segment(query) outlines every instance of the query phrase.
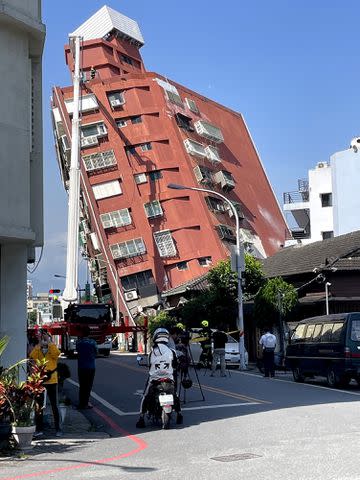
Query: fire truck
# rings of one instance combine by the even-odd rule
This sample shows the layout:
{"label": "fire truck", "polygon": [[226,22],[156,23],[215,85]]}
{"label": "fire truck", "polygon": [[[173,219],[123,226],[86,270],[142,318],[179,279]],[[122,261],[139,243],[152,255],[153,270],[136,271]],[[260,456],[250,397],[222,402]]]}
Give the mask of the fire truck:
{"label": "fire truck", "polygon": [[[47,331],[57,337],[57,342],[64,353],[71,357],[76,351],[76,339],[82,332],[84,324],[88,326],[91,332],[90,336],[96,340],[99,352],[106,356],[110,354],[114,333],[124,333],[126,338],[131,332],[134,336],[141,331],[144,336],[144,344],[146,349],[146,323],[143,327],[136,325],[128,308],[118,281],[118,274],[116,269],[109,259],[107,263],[115,286],[116,294],[113,293],[116,310],[116,320],[113,319],[113,309],[110,305],[98,303],[79,303],[78,298],[79,231],[80,215],[80,189],[82,181],[81,177],[80,160],[81,88],[82,77],[81,66],[81,51],[82,39],[78,36],[70,36],[70,45],[74,61],[73,84],[73,104],[71,136],[71,152],[68,187],[68,222],[65,288],[63,294],[61,304],[64,314],[60,320],[46,325]],[[120,305],[124,312],[125,321],[120,324]],[[87,187],[82,184],[83,190]]]}

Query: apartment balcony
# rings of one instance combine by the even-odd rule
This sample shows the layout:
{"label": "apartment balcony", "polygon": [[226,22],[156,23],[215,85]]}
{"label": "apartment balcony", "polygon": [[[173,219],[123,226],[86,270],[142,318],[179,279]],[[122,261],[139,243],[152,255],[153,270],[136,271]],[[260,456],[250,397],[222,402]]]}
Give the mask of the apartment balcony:
{"label": "apartment balcony", "polygon": [[308,225],[309,221],[309,214],[310,208],[309,197],[309,193],[307,189],[303,191],[299,191],[289,192],[284,193],[283,199],[284,203],[283,208],[284,212],[290,212],[295,219],[299,227],[303,229]]}

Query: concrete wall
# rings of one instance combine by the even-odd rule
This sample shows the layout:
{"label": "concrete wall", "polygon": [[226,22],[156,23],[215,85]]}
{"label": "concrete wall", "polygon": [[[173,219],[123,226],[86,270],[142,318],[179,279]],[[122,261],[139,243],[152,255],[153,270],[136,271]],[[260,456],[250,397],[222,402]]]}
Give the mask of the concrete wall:
{"label": "concrete wall", "polygon": [[333,207],[322,207],[321,198],[321,194],[332,193],[331,174],[331,169],[325,162],[321,168],[317,166],[315,169],[309,170],[309,196],[310,214],[311,236],[311,242],[322,240],[322,232],[333,231]]}
{"label": "concrete wall", "polygon": [[26,355],[26,271],[28,251],[43,244],[42,134],[41,59],[45,32],[45,28],[41,21],[41,2],[37,0],[7,0],[0,2],[0,76],[1,80],[0,103],[0,232],[1,257],[0,278],[0,336],[5,334],[11,336],[11,342],[6,351],[4,363],[13,362]]}
{"label": "concrete wall", "polygon": [[349,149],[344,151],[338,152],[331,156],[331,163],[333,190],[334,218],[334,233],[336,236],[355,231],[360,229],[360,220],[358,212],[360,211],[360,196],[358,192],[360,183],[360,152],[355,153],[353,149]]}

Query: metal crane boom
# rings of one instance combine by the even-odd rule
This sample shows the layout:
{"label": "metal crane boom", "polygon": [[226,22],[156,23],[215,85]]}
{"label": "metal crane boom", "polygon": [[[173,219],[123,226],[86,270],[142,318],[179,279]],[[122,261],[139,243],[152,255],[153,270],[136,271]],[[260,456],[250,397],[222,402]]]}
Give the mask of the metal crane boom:
{"label": "metal crane boom", "polygon": [[79,240],[79,209],[80,187],[80,127],[80,83],[81,79],[80,74],[80,52],[81,36],[70,37],[70,44],[73,52],[74,60],[73,89],[73,107],[72,130],[72,138],[71,157],[69,177],[68,219],[67,246],[66,273],[66,279],[65,288],[63,294],[63,300],[66,302],[72,302],[77,301],[78,297],[77,287],[78,283],[78,262]]}

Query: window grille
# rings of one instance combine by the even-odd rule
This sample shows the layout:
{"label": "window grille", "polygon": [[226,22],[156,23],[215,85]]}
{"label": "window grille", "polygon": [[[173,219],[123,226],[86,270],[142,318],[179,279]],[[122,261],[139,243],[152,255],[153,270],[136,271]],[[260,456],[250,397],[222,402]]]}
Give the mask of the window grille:
{"label": "window grille", "polygon": [[116,244],[110,245],[110,249],[113,257],[115,259],[128,258],[146,253],[146,248],[144,242],[142,238],[136,238],[128,241]]}
{"label": "window grille", "polygon": [[100,216],[101,221],[104,228],[119,227],[130,225],[132,221],[129,209],[123,209],[102,214]]}
{"label": "window grille", "polygon": [[199,113],[199,110],[197,106],[195,101],[189,98],[185,98],[185,100],[186,104],[191,111],[197,114]]}
{"label": "window grille", "polygon": [[175,245],[170,230],[165,230],[163,231],[155,232],[154,235],[155,242],[159,251],[160,257],[174,257],[177,253]]}
{"label": "window grille", "polygon": [[163,212],[160,202],[161,201],[156,200],[145,204],[144,203],[144,208],[147,216],[148,218],[160,216],[164,213]]}
{"label": "window grille", "polygon": [[134,175],[135,183],[138,184],[147,183],[147,177],[145,173],[139,173],[141,174],[136,174]]}
{"label": "window grille", "polygon": [[99,152],[82,157],[85,167],[86,171],[91,171],[95,170],[109,167],[117,164],[116,158],[113,150],[108,150],[110,151]]}

